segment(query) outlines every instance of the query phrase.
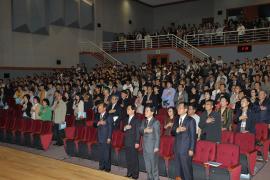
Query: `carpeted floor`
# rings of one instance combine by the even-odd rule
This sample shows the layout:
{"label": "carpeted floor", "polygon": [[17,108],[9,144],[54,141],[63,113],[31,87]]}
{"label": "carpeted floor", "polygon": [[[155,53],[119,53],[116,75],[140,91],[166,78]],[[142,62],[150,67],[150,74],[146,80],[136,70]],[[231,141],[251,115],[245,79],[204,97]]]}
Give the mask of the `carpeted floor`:
{"label": "carpeted floor", "polygon": [[[65,153],[63,145],[62,147],[56,146],[51,145],[48,151],[39,150],[32,148],[10,144],[0,142],[0,146],[4,146],[12,148],[19,150],[28,152],[40,155],[59,160],[91,168],[96,169],[98,169],[98,162],[93,161],[85,159],[83,159],[75,157],[70,157]],[[270,163],[264,164],[260,162],[257,162],[256,167],[256,175],[251,179],[254,180],[269,180],[270,178]],[[112,166],[111,171],[111,173],[123,176],[127,175],[126,174],[126,170],[127,169],[116,166]],[[146,173],[140,172],[140,180],[144,180],[147,179]],[[241,176],[241,180],[245,180],[249,178],[245,176]],[[164,177],[160,177],[160,180],[164,180],[169,178]]]}

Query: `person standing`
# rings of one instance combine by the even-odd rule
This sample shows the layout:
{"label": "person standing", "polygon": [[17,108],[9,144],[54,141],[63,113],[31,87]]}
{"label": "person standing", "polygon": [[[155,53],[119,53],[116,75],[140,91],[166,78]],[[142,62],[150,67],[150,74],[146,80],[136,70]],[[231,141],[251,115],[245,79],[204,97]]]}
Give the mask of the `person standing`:
{"label": "person standing", "polygon": [[172,86],[172,82],[168,81],[167,84],[167,88],[163,90],[162,97],[161,96],[162,102],[162,107],[165,108],[169,107],[173,107],[175,106],[174,102],[174,99],[176,91]]}
{"label": "person standing", "polygon": [[180,103],[177,108],[178,113],[179,117],[175,119],[175,121],[172,130],[172,135],[175,136],[174,155],[175,153],[175,175],[176,177],[180,177],[181,180],[193,180],[192,159],[192,157],[194,153],[196,141],[196,122],[191,116],[187,115],[188,109],[188,105],[184,103]]}
{"label": "person standing", "polygon": [[140,129],[140,134],[142,135],[143,139],[143,155],[145,163],[145,165],[147,173],[147,179],[150,180],[159,180],[158,162],[159,154],[158,156],[160,141],[160,123],[153,116],[155,111],[154,107],[147,106],[145,109],[145,114],[146,120],[141,124]]}
{"label": "person standing", "polygon": [[98,108],[99,118],[96,119],[94,125],[94,127],[96,127],[98,131],[99,154],[99,170],[105,170],[106,172],[110,172],[111,170],[111,148],[112,128],[112,118],[106,112],[106,104],[104,103],[100,103],[98,106]]}
{"label": "person standing", "polygon": [[64,131],[64,127],[60,127],[63,126],[65,126],[65,119],[67,110],[67,106],[65,102],[62,99],[62,93],[61,95],[60,91],[56,90],[55,93],[55,101],[52,107],[53,113],[53,120],[54,124],[53,128],[54,138],[55,136],[57,143],[56,141],[55,145],[62,146],[63,144]]}
{"label": "person standing", "polygon": [[128,105],[127,110],[128,118],[126,118],[124,129],[125,135],[125,148],[127,167],[127,177],[131,177],[134,179],[138,179],[139,175],[139,166],[138,153],[137,149],[139,148],[140,136],[139,132],[140,124],[139,120],[135,118],[135,113],[136,109],[135,105]]}
{"label": "person standing", "polygon": [[205,111],[201,114],[200,119],[199,126],[201,129],[202,130],[201,135],[201,140],[205,140],[215,142],[221,142],[221,127],[222,129],[221,120],[221,114],[217,112],[213,111],[213,101],[211,100],[209,100],[205,102]]}

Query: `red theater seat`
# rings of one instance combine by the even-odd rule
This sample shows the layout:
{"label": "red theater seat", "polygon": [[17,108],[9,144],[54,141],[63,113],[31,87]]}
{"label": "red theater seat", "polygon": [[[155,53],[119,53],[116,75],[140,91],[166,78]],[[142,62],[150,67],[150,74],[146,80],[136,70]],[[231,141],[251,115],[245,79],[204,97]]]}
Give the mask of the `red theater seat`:
{"label": "red theater seat", "polygon": [[230,131],[222,131],[221,139],[221,143],[225,143],[232,144],[234,143],[234,132]]}
{"label": "red theater seat", "polygon": [[85,133],[86,127],[82,126],[77,126],[79,127],[69,127],[65,129],[66,137],[64,140],[64,147],[67,154],[71,156],[75,156],[76,152],[76,146],[75,141],[79,140],[83,140],[85,136]]}
{"label": "red theater seat", "polygon": [[256,147],[257,151],[261,152],[263,157],[264,161],[268,161],[269,146],[270,140],[268,138],[268,124],[262,123],[257,123],[256,126],[256,140],[258,145],[256,145]]}
{"label": "red theater seat", "polygon": [[257,152],[255,148],[255,135],[250,133],[236,133],[235,138],[235,144],[240,146],[240,161],[242,168],[241,173],[244,174],[249,174],[253,175],[255,174],[254,169],[255,171],[255,166],[256,162]]}
{"label": "red theater seat", "polygon": [[173,150],[174,144],[174,139],[176,139],[172,136],[162,136],[160,139],[160,144],[159,155],[160,153],[159,169],[160,175],[164,176],[168,176],[168,169],[170,168],[169,165],[169,161],[173,159],[174,153],[174,148]]}
{"label": "red theater seat", "polygon": [[47,121],[42,123],[42,128],[40,133],[37,132],[32,134],[32,137],[34,145],[37,149],[38,148],[45,150],[49,150],[48,149],[52,141],[53,134],[52,131],[53,123]]}
{"label": "red theater seat", "polygon": [[76,117],[73,115],[67,115],[66,117],[66,121],[67,127],[71,127],[75,125],[75,121]]}
{"label": "red theater seat", "polygon": [[217,150],[216,159],[215,161],[222,164],[218,167],[209,166],[209,180],[221,180],[225,179],[236,180],[240,180],[241,166],[239,163],[240,150],[238,145],[230,144],[217,144]]}
{"label": "red theater seat", "polygon": [[24,145],[31,146],[32,144],[32,134],[35,133],[40,133],[42,129],[42,121],[40,120],[33,120],[33,124],[31,129],[28,130],[30,131],[26,131],[23,133],[24,139],[24,143],[23,143]]}
{"label": "red theater seat", "polygon": [[124,138],[125,136],[123,132],[119,130],[117,130],[113,132],[112,137],[111,143],[113,151],[112,158],[112,163],[116,165],[119,165],[119,155],[120,151],[124,148]]}
{"label": "red theater seat", "polygon": [[213,142],[200,140],[201,141],[197,141],[196,146],[195,153],[193,159],[193,171],[194,179],[201,179],[199,178],[207,179],[208,173],[209,175],[209,170],[205,164],[206,163],[210,161],[214,161],[215,160],[216,152],[216,143]]}

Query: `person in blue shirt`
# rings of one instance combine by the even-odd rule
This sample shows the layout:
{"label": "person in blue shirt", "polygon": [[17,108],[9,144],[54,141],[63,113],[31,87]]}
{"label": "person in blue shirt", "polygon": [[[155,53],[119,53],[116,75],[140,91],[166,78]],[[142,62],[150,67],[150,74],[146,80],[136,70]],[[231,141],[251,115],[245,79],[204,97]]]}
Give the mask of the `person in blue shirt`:
{"label": "person in blue shirt", "polygon": [[163,90],[162,97],[161,96],[162,102],[162,107],[165,108],[169,107],[173,107],[175,106],[174,101],[174,99],[176,91],[173,87],[172,89],[172,84],[169,80],[167,83],[167,88]]}

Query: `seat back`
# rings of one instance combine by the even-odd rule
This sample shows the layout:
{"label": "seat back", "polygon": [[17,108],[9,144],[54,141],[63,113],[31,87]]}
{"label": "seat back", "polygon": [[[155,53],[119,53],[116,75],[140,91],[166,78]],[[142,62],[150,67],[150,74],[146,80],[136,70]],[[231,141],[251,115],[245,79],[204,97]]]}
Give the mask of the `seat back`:
{"label": "seat back", "polygon": [[222,131],[221,139],[221,143],[226,143],[233,144],[234,142],[234,132],[230,131]]}
{"label": "seat back", "polygon": [[40,133],[42,129],[42,126],[43,124],[41,120],[34,120],[33,123],[32,129],[32,133]]}
{"label": "seat back", "polygon": [[94,111],[92,109],[88,109],[86,112],[87,118],[87,120],[93,121],[94,119]]}
{"label": "seat back", "polygon": [[174,150],[173,152],[174,144],[174,137],[170,136],[162,136],[160,139],[160,149],[159,153],[161,157],[166,158],[171,158],[173,156]]}
{"label": "seat back", "polygon": [[203,163],[210,161],[214,161],[216,154],[216,143],[208,141],[200,140],[198,141],[197,142],[195,152],[193,159],[195,161]]}
{"label": "seat back", "polygon": [[19,119],[17,119],[13,130],[21,130],[23,125],[23,119],[21,118]]}
{"label": "seat back", "polygon": [[238,165],[239,163],[240,150],[238,145],[230,144],[217,144],[217,149],[216,162],[222,163],[222,165],[226,167],[230,167]]}
{"label": "seat back", "polygon": [[112,137],[112,141],[111,143],[113,148],[122,148],[124,145],[124,133],[122,132],[123,131],[117,130],[113,132]]}
{"label": "seat back", "polygon": [[48,121],[44,121],[43,123],[42,121],[42,125],[41,134],[47,134],[52,133],[52,125],[53,127],[52,122]]}
{"label": "seat back", "polygon": [[235,136],[235,142],[234,144],[238,145],[240,148],[240,153],[247,153],[252,151],[255,150],[255,135],[251,133],[236,133]]}
{"label": "seat back", "polygon": [[9,121],[6,125],[6,129],[9,130],[13,130],[15,126],[16,122],[16,117],[12,116],[13,117],[9,118]]}
{"label": "seat back", "polygon": [[263,141],[268,139],[268,124],[264,123],[257,123],[255,127],[256,127],[256,140]]}
{"label": "seat back", "polygon": [[25,119],[24,118],[23,123],[22,131],[31,131],[33,123],[33,120],[29,119]]}
{"label": "seat back", "polygon": [[140,120],[144,120],[145,119],[145,115],[144,114],[136,113],[135,117]]}
{"label": "seat back", "polygon": [[166,117],[167,113],[167,109],[166,108],[162,108],[158,110],[158,114],[165,115]]}
{"label": "seat back", "polygon": [[77,128],[76,126],[75,137],[73,138],[78,139],[83,139],[81,140],[85,139],[86,133],[85,135],[86,129],[87,127],[82,126],[78,126]]}
{"label": "seat back", "polygon": [[75,123],[75,119],[77,118],[73,115],[67,115],[65,120],[68,128],[69,127],[70,127],[74,125]]}

